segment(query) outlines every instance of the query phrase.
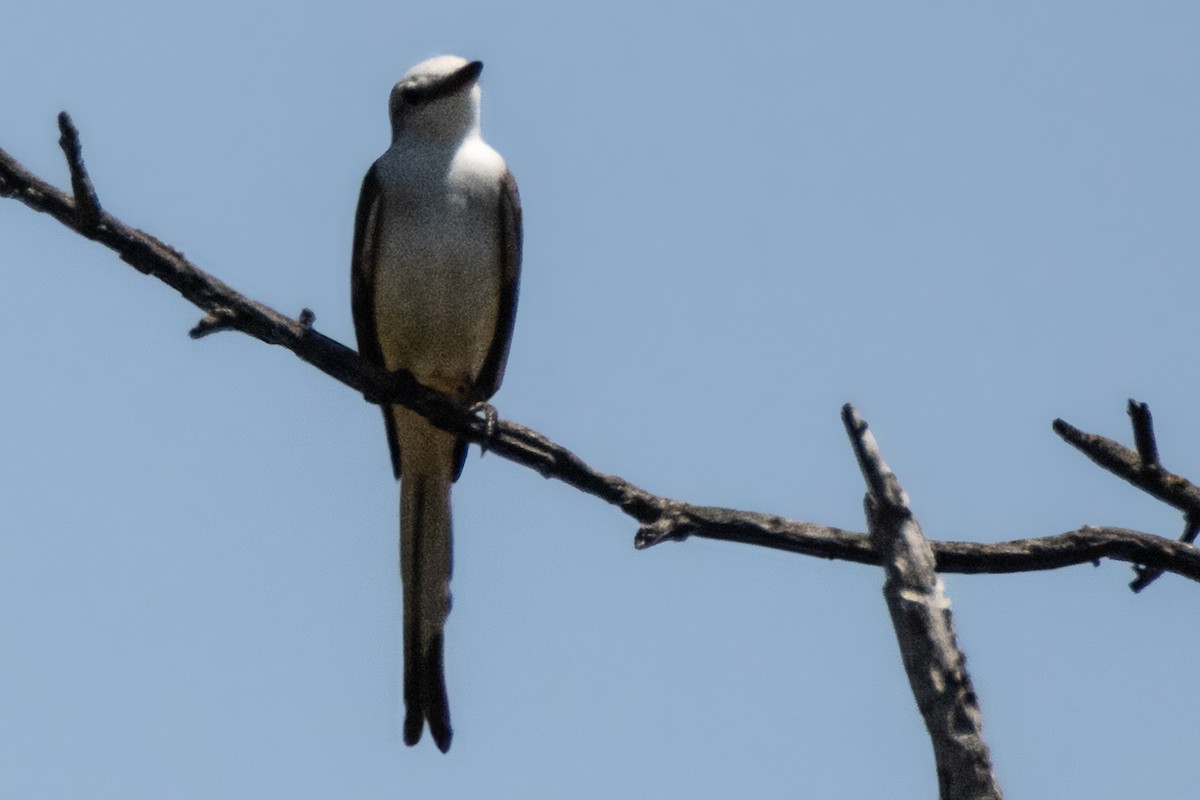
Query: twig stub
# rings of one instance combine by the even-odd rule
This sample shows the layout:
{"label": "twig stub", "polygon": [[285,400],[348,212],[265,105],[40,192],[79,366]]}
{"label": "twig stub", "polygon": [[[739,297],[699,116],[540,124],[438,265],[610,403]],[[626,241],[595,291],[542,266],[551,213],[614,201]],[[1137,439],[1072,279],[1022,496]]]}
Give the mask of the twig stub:
{"label": "twig stub", "polygon": [[1127,410],[1131,420],[1136,449],[1142,462],[1143,468],[1159,467],[1159,454],[1153,427],[1153,421],[1148,404],[1129,399]]}
{"label": "twig stub", "polygon": [[64,111],[58,115],[58,124],[60,131],[59,143],[67,160],[70,173],[73,196],[76,212],[87,226],[94,226],[99,223],[102,214],[98,198],[83,161],[79,135],[68,112]]}

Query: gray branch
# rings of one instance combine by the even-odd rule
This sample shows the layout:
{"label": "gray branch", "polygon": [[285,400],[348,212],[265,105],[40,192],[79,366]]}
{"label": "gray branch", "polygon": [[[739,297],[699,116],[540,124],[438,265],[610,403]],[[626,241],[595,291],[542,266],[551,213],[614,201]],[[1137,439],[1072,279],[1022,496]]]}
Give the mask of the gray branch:
{"label": "gray branch", "polygon": [[933,550],[926,540],[895,474],[887,466],[865,421],[851,405],[845,405],[841,414],[868,489],[864,502],[871,540],[882,559],[886,577],[883,591],[911,687],[933,745],[941,800],[998,800],[1002,796],[992,768],[989,751],[982,735],[982,716],[957,638],[943,583],[937,571]]}
{"label": "gray branch", "polygon": [[[1200,489],[1189,481],[1164,469],[1161,465],[1149,405],[1130,399],[1128,403],[1136,450],[1131,449],[1103,436],[1083,432],[1060,419],[1054,420],[1053,427],[1058,435],[1089,457],[1092,461],[1159,500],[1183,512],[1185,525],[1179,541],[1189,547],[1200,532]],[[1161,565],[1139,562],[1133,567],[1136,577],[1129,585],[1134,592],[1139,592],[1148,586],[1166,571]]]}

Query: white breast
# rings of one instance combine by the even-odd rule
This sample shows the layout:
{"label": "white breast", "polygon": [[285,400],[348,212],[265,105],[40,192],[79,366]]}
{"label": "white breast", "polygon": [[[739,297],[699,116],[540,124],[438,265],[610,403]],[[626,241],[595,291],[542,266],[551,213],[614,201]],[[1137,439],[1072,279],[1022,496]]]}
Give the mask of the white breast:
{"label": "white breast", "polygon": [[425,384],[454,395],[462,395],[481,369],[495,333],[501,286],[499,198],[505,166],[500,156],[475,135],[453,150],[396,144],[377,161],[381,205],[375,292],[376,318],[381,348],[388,368],[408,368]]}

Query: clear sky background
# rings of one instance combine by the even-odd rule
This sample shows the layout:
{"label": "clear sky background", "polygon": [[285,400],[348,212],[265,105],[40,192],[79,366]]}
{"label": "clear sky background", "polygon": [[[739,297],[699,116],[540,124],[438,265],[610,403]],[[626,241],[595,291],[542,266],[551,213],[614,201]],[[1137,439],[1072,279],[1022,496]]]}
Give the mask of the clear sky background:
{"label": "clear sky background", "polygon": [[[525,206],[526,244],[521,306],[499,413],[555,438],[595,465],[661,494],[862,530],[862,485],[837,414],[851,400],[868,419],[930,537],[989,541],[1059,533],[1091,522],[1177,536],[1180,516],[1104,473],[1051,434],[1054,417],[1128,441],[1127,397],[1151,403],[1167,467],[1200,479],[1199,383],[1193,359],[1200,248],[1199,6],[1190,2],[534,3],[15,3],[6,5],[0,37],[0,144],[39,174],[66,185],[54,114],[73,113],[101,200],[111,213],[162,238],[238,289],[290,315],[312,307],[320,331],[352,345],[348,275],[354,210],[362,173],[388,145],[387,92],[412,63],[448,51],[484,61],[484,134],[516,173]],[[106,251],[12,201],[0,201],[0,453],[0,796],[8,798],[528,798],[933,797],[936,786],[930,747],[902,670],[875,569],[702,540],[635,552],[632,521],[607,506],[496,457],[472,458],[455,490],[456,558],[447,658],[455,736],[451,753],[402,746],[396,491],[377,409],[284,351],[232,332],[189,341],[199,311]],[[1000,778],[1009,798],[1195,798],[1199,586],[1169,575],[1139,597],[1128,592],[1129,566],[1107,563],[1040,574],[946,578]]]}

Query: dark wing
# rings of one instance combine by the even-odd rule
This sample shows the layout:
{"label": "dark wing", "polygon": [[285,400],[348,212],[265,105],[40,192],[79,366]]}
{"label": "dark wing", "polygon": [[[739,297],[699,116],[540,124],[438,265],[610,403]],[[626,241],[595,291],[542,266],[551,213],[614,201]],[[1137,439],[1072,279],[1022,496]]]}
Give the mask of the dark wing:
{"label": "dark wing", "polygon": [[[506,170],[501,182],[499,205],[500,267],[501,271],[500,295],[495,332],[485,361],[468,397],[468,401],[473,403],[487,400],[498,391],[504,375],[515,320],[523,239],[521,205],[516,183],[511,173]],[[468,442],[463,440],[458,443],[455,454],[455,481],[461,474],[465,463]]]}
{"label": "dark wing", "polygon": [[511,173],[506,171],[501,184],[499,216],[501,267],[501,289],[495,334],[486,359],[473,388],[471,400],[475,402],[487,400],[498,391],[503,378],[513,331],[517,304],[522,248],[522,215],[519,195],[516,183]]}
{"label": "dark wing", "polygon": [[[385,367],[376,326],[374,296],[377,236],[380,219],[379,206],[382,200],[376,174],[376,166],[372,164],[363,181],[356,216],[352,260],[352,310],[359,353],[367,361],[381,368]],[[393,417],[388,406],[383,406],[383,412],[395,478],[400,478],[400,456]]]}

